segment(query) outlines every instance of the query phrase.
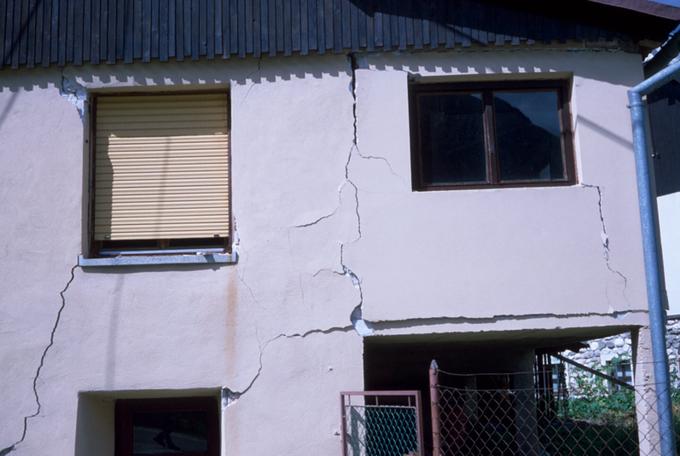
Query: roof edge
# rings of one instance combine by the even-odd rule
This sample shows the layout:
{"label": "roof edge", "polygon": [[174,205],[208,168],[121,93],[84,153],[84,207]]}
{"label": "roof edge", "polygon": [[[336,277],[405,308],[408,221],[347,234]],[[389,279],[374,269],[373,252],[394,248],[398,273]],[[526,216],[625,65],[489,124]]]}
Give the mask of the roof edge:
{"label": "roof edge", "polygon": [[610,6],[631,10],[653,16],[674,20],[680,20],[680,8],[664,4],[651,0],[586,0],[594,3],[598,3]]}

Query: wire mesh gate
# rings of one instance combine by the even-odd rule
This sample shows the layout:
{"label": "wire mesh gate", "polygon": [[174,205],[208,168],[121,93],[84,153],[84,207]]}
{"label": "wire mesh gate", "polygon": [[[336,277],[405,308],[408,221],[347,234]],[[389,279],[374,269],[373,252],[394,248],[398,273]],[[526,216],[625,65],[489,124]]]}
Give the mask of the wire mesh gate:
{"label": "wire mesh gate", "polygon": [[421,402],[420,391],[368,391],[366,392],[341,392],[341,399],[343,448],[343,456],[414,456],[423,454]]}

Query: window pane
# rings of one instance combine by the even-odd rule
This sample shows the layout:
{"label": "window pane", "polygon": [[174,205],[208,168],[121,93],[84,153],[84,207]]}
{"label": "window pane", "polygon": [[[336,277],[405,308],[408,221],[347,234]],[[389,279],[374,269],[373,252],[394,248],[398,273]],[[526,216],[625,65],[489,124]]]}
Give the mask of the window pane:
{"label": "window pane", "polygon": [[470,183],[487,181],[483,123],[483,106],[480,94],[428,94],[418,96],[418,109],[421,140],[422,180],[423,184]]}
{"label": "window pane", "polygon": [[208,448],[207,415],[205,411],[187,412],[165,412],[137,413],[133,414],[133,455],[180,453],[206,453]]}
{"label": "window pane", "polygon": [[558,110],[558,95],[556,91],[546,91],[544,92],[494,92],[494,101],[497,147],[501,181],[532,180],[562,180],[566,178],[560,139],[560,126]]}

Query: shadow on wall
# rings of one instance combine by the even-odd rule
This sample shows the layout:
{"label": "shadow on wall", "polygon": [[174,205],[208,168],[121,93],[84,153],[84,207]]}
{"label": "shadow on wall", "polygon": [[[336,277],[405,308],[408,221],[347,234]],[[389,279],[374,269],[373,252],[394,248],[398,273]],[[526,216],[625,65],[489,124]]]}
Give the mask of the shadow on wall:
{"label": "shadow on wall", "polygon": [[2,126],[5,120],[10,113],[13,106],[19,93],[15,92],[11,94],[9,101],[0,109],[0,131],[2,131]]}
{"label": "shadow on wall", "polygon": [[[296,79],[318,79],[351,75],[351,66],[346,54],[335,55],[276,58],[263,57],[259,59],[252,58],[223,60],[222,59],[163,63],[156,61],[148,63],[137,62],[133,65],[91,65],[86,63],[78,67],[59,68],[7,69],[0,70],[0,93],[6,92],[31,91],[38,88],[60,87],[64,78],[75,81],[89,89],[125,88],[145,90],[167,87],[175,88],[217,85],[248,85],[266,82],[288,81]],[[0,104],[0,114],[4,110]]]}
{"label": "shadow on wall", "polygon": [[578,128],[579,124],[583,124],[587,128],[592,130],[630,151],[632,154],[634,151],[633,144],[631,140],[623,137],[612,131],[604,128],[601,125],[586,118],[582,115],[578,115],[575,120],[575,129]]}
{"label": "shadow on wall", "polygon": [[246,85],[299,79],[333,77],[351,74],[351,67],[346,55],[342,54],[322,57],[314,56],[277,58],[263,57],[258,59],[252,58],[223,60],[223,59],[161,63],[157,61],[146,63],[139,62],[134,65],[109,65],[70,67],[63,75],[84,85],[92,85],[96,88],[119,87],[124,85],[133,86],[180,86],[215,84]]}
{"label": "shadow on wall", "polygon": [[78,400],[75,446],[75,456],[87,456],[92,455],[113,456],[115,435],[114,433],[115,403],[113,399],[92,394],[80,393]]}
{"label": "shadow on wall", "polygon": [[[25,91],[29,92],[38,89],[57,88],[61,86],[62,80],[62,68],[52,67],[54,68],[35,68],[27,70],[12,70],[6,68],[0,71],[0,94],[11,92]],[[0,113],[6,109],[0,103]]]}

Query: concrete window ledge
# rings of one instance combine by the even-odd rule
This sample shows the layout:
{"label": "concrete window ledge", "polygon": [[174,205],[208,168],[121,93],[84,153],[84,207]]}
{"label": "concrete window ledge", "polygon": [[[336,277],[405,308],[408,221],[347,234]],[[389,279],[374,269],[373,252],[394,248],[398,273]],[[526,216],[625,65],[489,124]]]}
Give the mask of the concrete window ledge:
{"label": "concrete window ledge", "polygon": [[78,266],[83,267],[101,267],[124,266],[166,265],[180,265],[185,264],[189,265],[206,264],[236,264],[238,260],[238,254],[234,252],[230,254],[214,254],[210,253],[195,255],[152,255],[122,256],[103,258],[86,258],[80,254],[78,258]]}

